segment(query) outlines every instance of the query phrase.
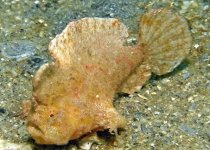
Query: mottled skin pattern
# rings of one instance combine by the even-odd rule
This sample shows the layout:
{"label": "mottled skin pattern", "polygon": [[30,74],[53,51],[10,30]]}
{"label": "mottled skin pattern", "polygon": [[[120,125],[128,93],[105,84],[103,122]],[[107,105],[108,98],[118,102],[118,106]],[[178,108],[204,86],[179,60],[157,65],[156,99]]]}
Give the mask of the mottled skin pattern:
{"label": "mottled skin pattern", "polygon": [[[169,10],[158,10],[144,15],[142,20],[140,42],[134,46],[125,46],[125,42],[128,35],[127,28],[120,22],[117,19],[87,18],[72,22],[67,26],[61,34],[56,36],[50,44],[49,49],[50,53],[55,60],[53,63],[43,65],[36,74],[33,81],[33,103],[28,118],[28,130],[37,143],[42,144],[55,144],[60,145],[68,143],[69,140],[76,139],[88,133],[100,130],[109,129],[112,131],[125,126],[125,120],[115,109],[112,102],[115,93],[121,91],[131,93],[142,86],[149,78],[152,71],[160,75],[172,71],[186,56],[190,50],[191,42],[191,38],[186,21],[177,15],[173,15]],[[175,24],[168,34],[162,31],[164,29],[158,26],[164,26],[164,20],[167,27]],[[155,39],[152,43],[148,39],[154,39],[153,35],[162,37],[157,43]],[[181,39],[178,38],[180,34]],[[166,37],[169,36],[171,40]]]}
{"label": "mottled skin pattern", "polygon": [[[47,64],[41,67],[35,76],[33,84],[34,86],[33,97],[37,104],[33,109],[28,119],[28,129],[31,134],[37,143],[46,144],[65,144],[70,140],[78,138],[83,135],[94,130],[94,131],[108,129],[113,130],[125,126],[125,119],[117,113],[112,103],[113,97],[121,84],[136,66],[143,61],[143,54],[138,47],[131,47],[123,46],[127,32],[126,28],[116,19],[84,19],[76,22],[70,23],[68,30],[77,30],[77,35],[69,35],[67,39],[64,38],[68,32],[62,33],[64,35],[56,37],[50,46],[51,53],[56,58],[56,62],[51,64]],[[72,52],[72,53],[69,59],[66,53],[65,58],[60,55],[55,54],[55,50],[59,49],[59,51],[66,50]],[[61,37],[65,41],[62,46],[61,46],[55,42],[61,40]],[[74,47],[73,49],[69,49],[71,42]],[[88,24],[88,27],[84,27],[84,23]],[[77,36],[76,39],[71,39],[75,36]],[[88,32],[86,28],[90,28]],[[104,25],[102,28],[100,24]]]}

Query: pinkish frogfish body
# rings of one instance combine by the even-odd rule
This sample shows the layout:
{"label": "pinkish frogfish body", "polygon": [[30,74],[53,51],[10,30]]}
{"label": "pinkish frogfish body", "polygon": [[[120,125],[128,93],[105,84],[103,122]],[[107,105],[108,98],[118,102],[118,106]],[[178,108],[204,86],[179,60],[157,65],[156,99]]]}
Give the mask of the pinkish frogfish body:
{"label": "pinkish frogfish body", "polygon": [[116,110],[113,106],[113,96],[118,92],[132,93],[141,87],[150,77],[151,72],[160,75],[170,72],[184,59],[189,52],[192,40],[187,23],[183,18],[164,9],[160,9],[149,12],[141,17],[140,26],[140,34],[139,43],[133,46],[129,46],[125,44],[128,34],[128,30],[125,25],[118,20],[113,18],[86,18],[76,21],[70,22],[63,32],[55,37],[51,42],[49,46],[49,50],[51,55],[55,61],[41,66],[37,72],[33,80],[33,99],[34,103],[28,117],[28,130],[37,143],[42,144],[54,144],[59,145],[66,144],[70,140],[76,139],[88,133],[96,131],[108,129],[112,131],[118,128],[123,128],[126,124],[125,120]]}

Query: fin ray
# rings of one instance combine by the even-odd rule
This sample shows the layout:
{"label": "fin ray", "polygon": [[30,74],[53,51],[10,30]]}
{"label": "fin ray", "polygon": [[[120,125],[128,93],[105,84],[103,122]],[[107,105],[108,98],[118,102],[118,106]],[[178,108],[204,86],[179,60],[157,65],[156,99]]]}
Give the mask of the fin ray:
{"label": "fin ray", "polygon": [[192,39],[186,20],[177,14],[173,14],[170,10],[164,9],[160,9],[158,10],[154,10],[148,13],[143,16],[140,22],[140,44],[145,45],[147,49],[146,48],[145,52],[147,56],[146,63],[151,66],[151,71],[157,75],[161,75],[169,72],[173,70],[186,56],[189,52],[191,47]]}
{"label": "fin ray", "polygon": [[146,82],[150,77],[151,75],[150,67],[146,64],[142,63],[144,64],[142,64],[136,68],[134,72],[130,75],[128,79],[123,82],[123,83],[120,87],[118,91],[121,92],[127,93],[130,94],[134,93],[135,91],[141,89],[141,88]]}

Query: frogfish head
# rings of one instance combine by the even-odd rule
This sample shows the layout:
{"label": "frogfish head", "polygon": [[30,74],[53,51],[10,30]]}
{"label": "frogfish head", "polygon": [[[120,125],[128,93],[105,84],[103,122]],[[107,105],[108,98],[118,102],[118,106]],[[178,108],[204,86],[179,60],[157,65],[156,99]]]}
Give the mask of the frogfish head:
{"label": "frogfish head", "polygon": [[52,106],[51,106],[40,105],[35,108],[34,112],[29,115],[31,116],[28,116],[28,130],[37,143],[46,144],[58,144],[56,145],[66,144],[69,140],[70,136],[73,136],[75,130],[75,126],[72,124],[72,120],[68,114],[68,112],[62,109]]}

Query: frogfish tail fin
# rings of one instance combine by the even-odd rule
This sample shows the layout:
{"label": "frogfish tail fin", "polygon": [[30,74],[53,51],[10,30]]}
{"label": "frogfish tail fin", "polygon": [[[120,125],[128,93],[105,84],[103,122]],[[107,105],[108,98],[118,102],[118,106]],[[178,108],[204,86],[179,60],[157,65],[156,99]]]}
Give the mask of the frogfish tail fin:
{"label": "frogfish tail fin", "polygon": [[159,75],[165,74],[172,71],[176,67],[179,65],[189,52],[191,47],[192,39],[190,31],[186,20],[177,14],[173,14],[170,10],[164,9],[157,9],[159,10],[154,10],[142,16],[140,22],[140,44],[145,47],[145,53],[147,58],[145,60],[147,64],[151,67],[151,71],[156,74]]}

